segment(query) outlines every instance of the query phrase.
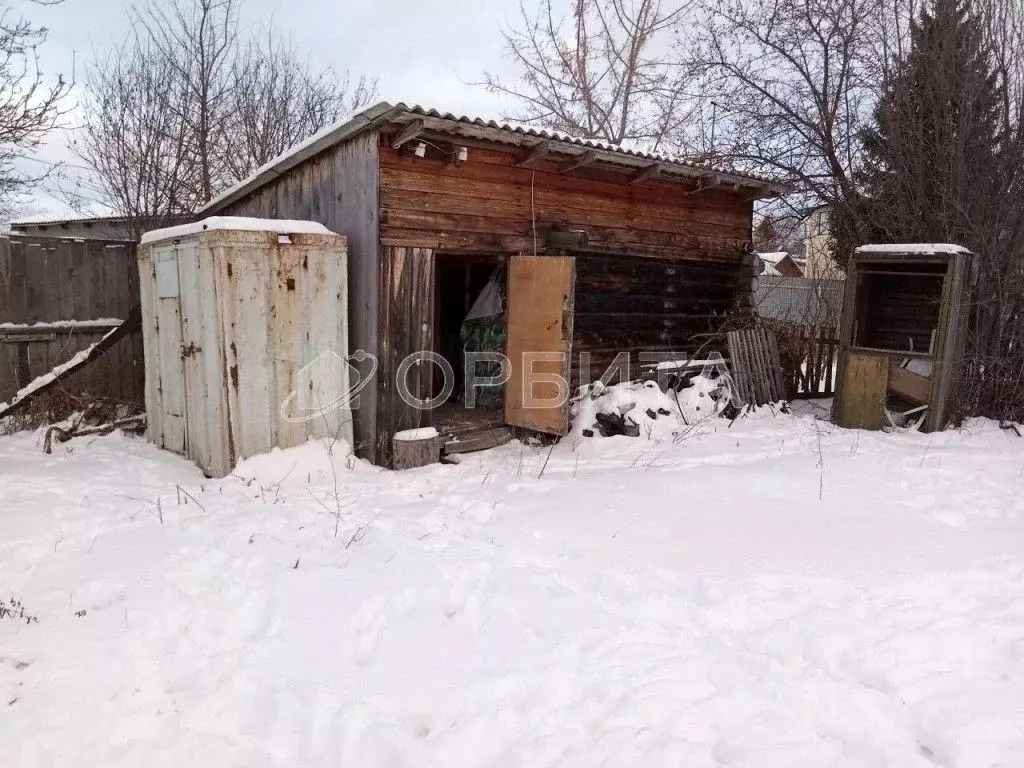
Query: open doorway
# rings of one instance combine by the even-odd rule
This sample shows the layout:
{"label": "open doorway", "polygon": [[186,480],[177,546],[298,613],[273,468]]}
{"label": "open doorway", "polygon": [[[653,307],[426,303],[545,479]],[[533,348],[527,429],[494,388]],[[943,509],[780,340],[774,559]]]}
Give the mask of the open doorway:
{"label": "open doorway", "polygon": [[[504,351],[505,329],[504,305],[505,289],[505,262],[500,256],[489,254],[453,254],[439,253],[435,255],[434,350],[448,361],[454,373],[454,390],[447,403],[436,408],[432,415],[432,422],[441,432],[455,439],[464,441],[480,433],[505,431],[503,412],[504,399],[502,387],[477,390],[475,407],[468,409],[464,391],[465,351]],[[444,384],[443,374],[435,367],[432,395],[440,394]]]}

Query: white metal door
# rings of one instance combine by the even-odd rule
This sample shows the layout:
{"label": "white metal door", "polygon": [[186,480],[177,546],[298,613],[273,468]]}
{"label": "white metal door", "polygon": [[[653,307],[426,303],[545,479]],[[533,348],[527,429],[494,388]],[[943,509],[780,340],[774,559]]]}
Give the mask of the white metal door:
{"label": "white metal door", "polygon": [[182,334],[180,354],[184,374],[186,421],[186,455],[213,476],[223,476],[232,469],[232,458],[226,430],[226,397],[220,315],[216,299],[216,274],[210,249],[203,249],[198,238],[179,243],[177,250]]}
{"label": "white metal door", "polygon": [[169,245],[155,248],[153,253],[155,278],[156,328],[159,348],[157,352],[162,424],[161,444],[164,448],[182,454],[186,453],[187,422],[186,417],[186,393],[182,355],[181,296],[178,262],[177,245]]}

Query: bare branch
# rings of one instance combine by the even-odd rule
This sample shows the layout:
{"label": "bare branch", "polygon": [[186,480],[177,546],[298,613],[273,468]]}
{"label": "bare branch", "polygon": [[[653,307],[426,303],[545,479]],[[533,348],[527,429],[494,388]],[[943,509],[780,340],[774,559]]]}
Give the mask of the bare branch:
{"label": "bare branch", "polygon": [[655,150],[667,141],[679,142],[686,137],[683,129],[693,109],[693,99],[685,98],[686,70],[669,60],[671,38],[690,5],[686,3],[672,11],[663,9],[660,0],[606,0],[602,2],[573,1],[569,17],[559,19],[552,0],[542,0],[534,16],[521,1],[518,26],[503,32],[508,53],[519,69],[519,78],[511,83],[487,73],[483,84],[491,91],[513,97],[520,107],[506,115],[507,119],[552,128],[577,136],[619,143],[633,140]]}

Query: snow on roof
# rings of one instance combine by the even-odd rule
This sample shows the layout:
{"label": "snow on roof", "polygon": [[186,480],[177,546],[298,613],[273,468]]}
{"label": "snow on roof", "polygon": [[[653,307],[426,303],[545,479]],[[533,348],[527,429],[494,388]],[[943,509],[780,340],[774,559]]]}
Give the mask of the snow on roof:
{"label": "snow on roof", "polygon": [[37,214],[24,216],[15,221],[10,222],[12,227],[35,225],[49,225],[83,223],[118,223],[128,221],[128,217],[122,216],[82,216],[78,215],[62,216],[50,211]]}
{"label": "snow on roof", "polygon": [[904,243],[900,244],[871,244],[858,247],[855,252],[862,253],[914,253],[927,254],[950,253],[971,253],[968,249],[960,245],[945,243]]}
{"label": "snow on roof", "polygon": [[756,255],[764,261],[770,264],[776,264],[791,255],[787,252],[771,252],[763,253],[759,252]]}
{"label": "snow on roof", "polygon": [[208,202],[198,213],[211,213],[265,184],[313,156],[337,144],[390,123],[412,122],[417,119],[434,122],[439,130],[454,132],[486,132],[493,141],[503,134],[512,143],[522,143],[522,138],[555,141],[562,145],[558,151],[565,151],[570,145],[575,149],[608,153],[604,160],[617,160],[623,164],[642,167],[636,160],[664,163],[667,171],[691,178],[716,176],[725,182],[764,191],[768,195],[780,195],[784,190],[777,182],[750,174],[727,171],[678,157],[643,151],[635,147],[576,137],[554,131],[469,117],[422,106],[383,101],[345,118],[290,148]]}
{"label": "snow on roof", "polygon": [[787,252],[758,252],[757,255],[764,265],[764,268],[761,274],[767,276],[784,276],[778,268],[779,263],[789,257],[792,261],[792,256]]}
{"label": "snow on roof", "polygon": [[235,230],[268,231],[280,234],[334,234],[322,224],[317,222],[298,220],[264,219],[245,217],[236,217],[214,216],[190,223],[151,231],[143,234],[140,243],[145,244],[165,240],[185,237],[202,231],[217,230]]}

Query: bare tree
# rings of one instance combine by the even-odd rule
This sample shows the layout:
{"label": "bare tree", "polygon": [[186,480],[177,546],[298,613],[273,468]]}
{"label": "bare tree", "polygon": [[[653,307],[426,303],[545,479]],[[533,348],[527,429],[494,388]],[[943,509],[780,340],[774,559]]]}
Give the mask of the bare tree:
{"label": "bare tree", "polygon": [[541,0],[538,10],[533,14],[521,0],[519,26],[503,31],[508,52],[520,73],[514,83],[487,72],[484,83],[490,91],[513,97],[520,106],[505,116],[523,123],[553,128],[574,135],[614,142],[637,141],[654,150],[682,135],[694,105],[687,94],[685,69],[670,62],[671,38],[690,3],[666,11],[660,0],[572,0],[568,17],[560,18],[552,0]]}
{"label": "bare tree", "polygon": [[138,26],[148,34],[148,42],[175,74],[178,85],[183,88],[187,97],[180,101],[181,109],[177,115],[187,128],[193,144],[193,161],[198,165],[200,190],[203,199],[211,199],[215,189],[223,185],[229,177],[224,163],[225,153],[221,145],[225,137],[225,123],[230,110],[231,62],[238,38],[238,0],[182,0],[176,3],[151,3],[138,16]]}
{"label": "bare tree", "polygon": [[293,44],[276,36],[272,29],[261,38],[252,38],[232,62],[230,78],[230,107],[226,127],[230,150],[226,154],[228,169],[234,178],[244,178],[303,138],[325,129],[344,115],[367,106],[377,93],[377,82],[364,76],[354,80],[346,73],[341,77],[330,67],[314,73],[301,61]]}
{"label": "bare tree", "polygon": [[[855,174],[860,162],[857,135],[869,116],[875,98],[873,42],[879,0],[708,0],[703,7],[703,40],[690,54],[702,75],[704,89],[719,107],[715,115],[716,124],[705,128],[705,136],[714,135],[714,144],[705,139],[706,157],[786,179],[795,189],[788,203],[798,211],[823,202],[833,206],[833,221],[841,226],[850,221],[849,202],[856,199]],[[851,240],[845,230],[836,233],[841,242]]]}
{"label": "bare tree", "polygon": [[1004,121],[1008,123],[1013,121],[1024,106],[1024,58],[1021,54],[1024,49],[1024,0],[977,0],[985,21],[985,43],[992,52],[993,64],[996,73],[1005,84]]}
{"label": "bare tree", "polygon": [[137,29],[122,50],[93,63],[86,73],[86,91],[82,104],[84,124],[78,138],[72,141],[72,148],[96,174],[101,201],[134,222],[130,234],[135,235],[169,217],[186,214],[203,202],[198,164],[192,161],[194,145],[188,123],[180,118],[181,114],[193,111],[189,101],[193,94],[183,85],[176,69],[164,55],[138,36]]}
{"label": "bare tree", "polygon": [[46,38],[47,30],[13,14],[9,6],[0,6],[0,205],[9,206],[16,195],[38,179],[20,173],[16,167],[16,161],[38,148],[48,132],[56,126],[63,112],[62,103],[70,88],[61,76],[53,79],[45,77],[38,67],[37,48]]}
{"label": "bare tree", "polygon": [[131,35],[117,51],[100,57],[88,68],[84,106],[85,126],[73,148],[97,177],[102,201],[143,228],[166,217],[187,214],[276,155],[337,119],[347,109],[363,106],[376,93],[376,82],[339,77],[330,69],[315,73],[299,60],[294,47],[270,31],[244,41],[239,38],[236,0],[178,0],[171,4],[150,3],[133,14]]}

